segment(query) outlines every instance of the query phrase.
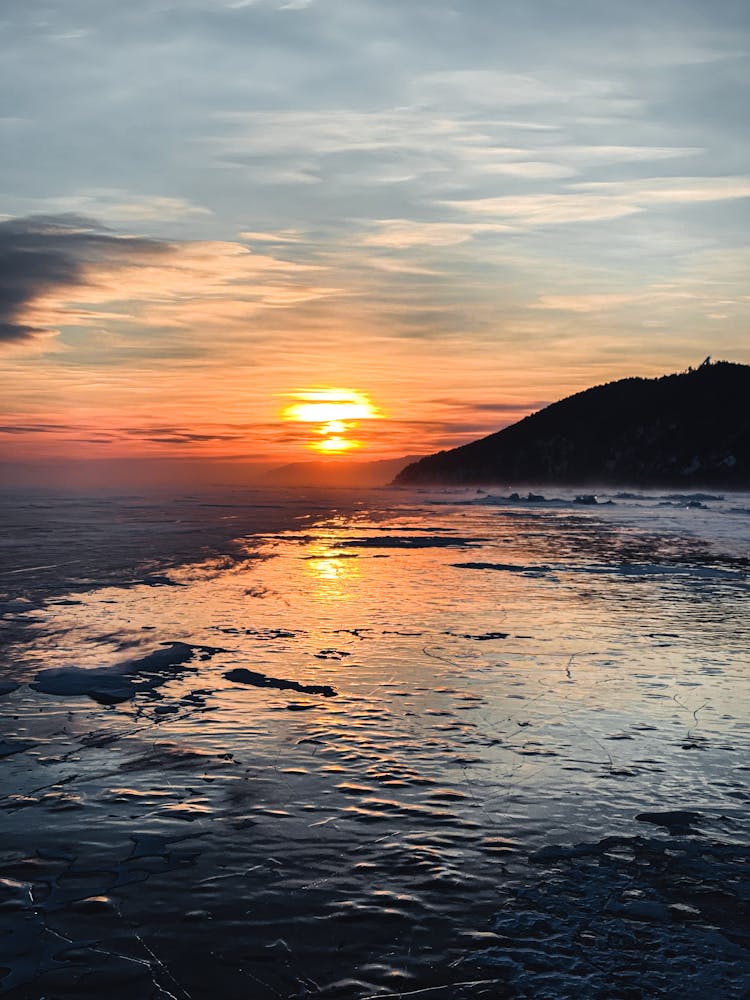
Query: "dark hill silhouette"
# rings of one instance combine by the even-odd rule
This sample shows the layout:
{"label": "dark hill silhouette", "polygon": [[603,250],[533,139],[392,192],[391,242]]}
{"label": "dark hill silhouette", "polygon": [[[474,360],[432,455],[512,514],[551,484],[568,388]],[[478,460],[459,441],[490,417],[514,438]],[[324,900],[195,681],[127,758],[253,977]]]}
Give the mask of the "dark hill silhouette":
{"label": "dark hill silhouette", "polygon": [[394,482],[399,485],[436,484],[522,483],[671,485],[686,486],[707,485],[728,488],[750,488],[750,365],[705,361],[699,368],[654,379],[630,378],[590,388],[555,403],[486,438],[421,459],[400,472]]}

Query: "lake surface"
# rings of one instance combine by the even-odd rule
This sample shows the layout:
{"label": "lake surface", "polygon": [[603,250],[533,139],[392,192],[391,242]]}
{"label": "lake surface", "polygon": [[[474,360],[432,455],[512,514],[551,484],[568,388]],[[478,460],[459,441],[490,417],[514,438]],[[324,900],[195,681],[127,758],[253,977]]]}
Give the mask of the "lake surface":
{"label": "lake surface", "polygon": [[191,496],[2,495],[0,549],[2,856],[0,891],[0,987],[8,997],[251,998],[417,996],[424,998],[747,997],[750,993],[750,494],[599,493],[596,505],[570,491],[543,490],[545,499],[472,490],[288,492],[234,490]]}

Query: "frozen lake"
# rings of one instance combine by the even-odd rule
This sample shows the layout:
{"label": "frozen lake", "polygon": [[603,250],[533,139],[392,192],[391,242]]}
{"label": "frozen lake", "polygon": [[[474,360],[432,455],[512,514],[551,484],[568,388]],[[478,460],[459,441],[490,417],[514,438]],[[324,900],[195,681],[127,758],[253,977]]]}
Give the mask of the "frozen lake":
{"label": "frozen lake", "polygon": [[234,492],[190,497],[3,496],[0,583],[3,849],[0,889],[0,984],[8,997],[376,997],[746,997],[750,988],[750,719],[750,494],[718,496],[609,491],[596,497],[533,489],[511,498],[509,491]]}

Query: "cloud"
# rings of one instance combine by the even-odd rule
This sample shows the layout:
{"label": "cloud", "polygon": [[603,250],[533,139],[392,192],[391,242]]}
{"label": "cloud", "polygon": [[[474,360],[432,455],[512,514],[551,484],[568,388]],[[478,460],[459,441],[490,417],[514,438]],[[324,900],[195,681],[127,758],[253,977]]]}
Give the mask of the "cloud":
{"label": "cloud", "polygon": [[644,301],[644,295],[640,293],[596,293],[592,294],[556,295],[542,295],[537,303],[533,303],[530,308],[545,310],[566,311],[580,313],[608,312],[621,306]]}
{"label": "cloud", "polygon": [[[613,221],[657,207],[736,200],[750,197],[750,178],[739,176],[724,177],[666,177],[607,182],[580,182],[569,184],[560,192],[508,195],[495,197],[442,200],[434,204],[472,218],[468,221],[438,220],[417,220],[398,218],[374,220],[359,237],[359,242],[368,246],[401,250],[420,246],[443,247],[460,245],[485,234],[514,233],[544,226]],[[633,147],[582,147],[575,150],[579,157],[628,159],[631,148],[633,161],[646,156],[646,150]],[[511,173],[517,166],[522,174],[529,162],[497,164],[494,169]],[[656,157],[678,152],[659,148],[652,151]]]}
{"label": "cloud", "polygon": [[445,201],[444,206],[481,218],[486,226],[488,217],[514,229],[524,229],[544,225],[612,220],[644,211],[647,207],[741,199],[750,197],[750,177],[668,177],[664,178],[647,178],[622,182],[596,182],[571,184],[564,192]]}
{"label": "cloud", "polygon": [[296,229],[286,229],[275,232],[253,231],[242,231],[238,234],[240,238],[253,242],[291,244],[297,244],[302,242],[304,237],[303,231]]}
{"label": "cloud", "polygon": [[558,72],[553,76],[503,72],[492,69],[462,69],[428,73],[416,78],[412,85],[413,94],[419,103],[434,103],[442,107],[481,107],[495,111],[499,109],[532,108],[537,115],[540,107],[574,104],[578,113],[629,115],[641,109],[643,101],[621,92],[619,87],[607,79],[564,76]]}
{"label": "cloud", "polygon": [[575,169],[558,163],[540,161],[513,161],[509,162],[500,162],[486,163],[483,169],[485,173],[529,180],[549,179],[569,177],[579,172]]}
{"label": "cloud", "polygon": [[117,188],[95,188],[70,196],[43,199],[37,207],[42,211],[56,214],[72,213],[103,220],[109,223],[130,223],[134,221],[161,222],[180,222],[199,216],[211,216],[211,210],[181,198],[162,195],[141,195]]}
{"label": "cloud", "polygon": [[702,147],[679,147],[620,145],[591,145],[571,146],[562,145],[552,148],[556,155],[572,161],[596,164],[638,163],[644,161],[653,161],[695,156],[705,152]]}
{"label": "cloud", "polygon": [[740,176],[721,176],[717,177],[673,177],[645,178],[627,181],[577,183],[570,186],[578,190],[605,194],[609,197],[626,201],[631,200],[641,206],[656,204],[707,202],[738,199],[750,197],[750,177]]}
{"label": "cloud", "polygon": [[467,242],[482,233],[511,232],[512,226],[489,223],[423,222],[404,219],[386,219],[377,221],[370,230],[360,236],[360,242],[365,245],[391,249],[404,249],[424,245],[436,247],[452,246]]}
{"label": "cloud", "polygon": [[75,430],[71,425],[58,423],[20,423],[18,424],[4,424],[0,425],[0,434],[39,434],[50,433],[57,434],[63,431]]}
{"label": "cloud", "polygon": [[[141,331],[157,328],[232,332],[260,310],[292,308],[337,293],[341,290],[317,282],[321,267],[254,253],[241,243],[221,241],[193,241],[166,243],[146,238],[115,235],[90,219],[73,215],[19,218],[0,223],[0,343],[25,342],[57,332],[60,326],[109,328],[136,323]],[[200,350],[200,338],[194,344]]]}
{"label": "cloud", "polygon": [[74,288],[84,286],[91,268],[105,265],[116,269],[146,261],[153,261],[168,251],[169,245],[145,238],[116,236],[104,230],[91,220],[81,216],[65,215],[61,216],[37,216],[0,222],[0,343],[24,341],[49,332],[49,328],[30,323],[27,318],[28,309],[37,299],[60,288]]}
{"label": "cloud", "polygon": [[162,443],[188,444],[217,441],[227,441],[241,439],[246,437],[250,426],[242,423],[241,425],[223,425],[216,427],[205,427],[198,431],[176,425],[143,425],[122,429],[121,434],[147,441]]}
{"label": "cloud", "polygon": [[162,434],[142,434],[136,435],[143,440],[159,444],[191,445],[209,442],[224,441],[233,441],[243,437],[243,435],[231,434],[210,434],[183,432],[182,433]]}
{"label": "cloud", "polygon": [[521,413],[525,414],[542,408],[549,405],[549,400],[534,399],[522,402],[476,402],[469,400],[463,400],[446,397],[439,397],[426,402],[443,406],[467,411],[473,413],[477,412],[498,413]]}

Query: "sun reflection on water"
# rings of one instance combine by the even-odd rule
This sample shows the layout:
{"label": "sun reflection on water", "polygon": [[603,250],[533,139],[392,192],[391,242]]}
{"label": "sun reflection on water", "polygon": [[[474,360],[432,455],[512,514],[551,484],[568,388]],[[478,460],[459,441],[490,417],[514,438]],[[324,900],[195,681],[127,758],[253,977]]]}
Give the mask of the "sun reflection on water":
{"label": "sun reflection on water", "polygon": [[361,576],[357,555],[353,553],[339,552],[328,542],[315,541],[309,544],[303,559],[306,571],[318,584],[315,594],[316,598],[323,601],[346,601],[352,598],[351,583]]}
{"label": "sun reflection on water", "polygon": [[[74,843],[101,860],[135,925],[177,955],[202,954],[208,932],[221,947],[263,906],[253,925],[262,977],[281,935],[293,942],[288,965],[278,962],[279,996],[297,993],[302,969],[330,982],[342,971],[317,973],[333,926],[319,915],[333,913],[357,969],[370,960],[369,943],[440,913],[445,926],[434,931],[436,953],[460,964],[466,954],[460,928],[487,928],[483,891],[496,920],[498,879],[515,875],[537,849],[644,833],[638,812],[698,802],[712,833],[727,821],[732,837],[741,827],[747,784],[736,765],[748,748],[743,712],[748,690],[746,575],[735,568],[713,570],[694,558],[683,533],[675,550],[653,537],[649,565],[623,548],[629,539],[589,515],[503,511],[479,504],[435,507],[412,500],[408,507],[331,513],[270,535],[247,537],[242,558],[216,557],[123,587],[98,588],[24,614],[34,639],[15,650],[12,663],[31,681],[39,669],[71,664],[99,670],[137,658],[137,696],[113,707],[24,687],[12,693],[8,717],[31,745],[10,759],[6,790],[50,788],[50,763],[77,759],[61,790],[19,797],[7,813],[18,858],[34,848],[46,886],[54,884],[63,861],[49,844]],[[172,874],[186,831],[195,839],[200,879]],[[581,902],[577,875],[570,903],[576,927],[597,918],[599,900]],[[193,654],[171,666],[160,666],[159,653],[179,641]],[[59,892],[48,897],[71,938],[83,915],[58,908]],[[198,896],[211,921],[185,921]],[[411,983],[433,983],[431,965],[423,979],[417,964]],[[142,848],[149,850],[149,878],[141,878]],[[63,876],[81,879],[77,856]],[[621,889],[617,880],[605,886],[608,899]],[[392,950],[406,966],[400,937]],[[138,881],[120,877],[133,864]]]}

